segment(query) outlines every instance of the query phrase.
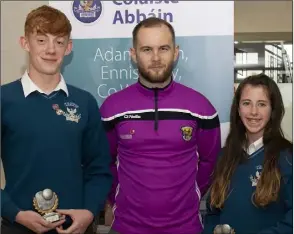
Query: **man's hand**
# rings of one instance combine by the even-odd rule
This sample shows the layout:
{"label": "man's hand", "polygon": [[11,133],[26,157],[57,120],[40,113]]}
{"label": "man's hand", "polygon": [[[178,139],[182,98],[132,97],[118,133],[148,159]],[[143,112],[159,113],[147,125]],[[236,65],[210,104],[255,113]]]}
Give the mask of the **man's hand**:
{"label": "man's hand", "polygon": [[63,231],[62,227],[57,227],[56,229],[58,233],[63,234],[84,234],[90,224],[93,222],[94,216],[89,210],[79,210],[71,209],[69,210],[57,210],[57,212],[61,214],[70,216],[73,221],[72,225],[68,228],[64,230]]}
{"label": "man's hand", "polygon": [[43,217],[36,212],[32,211],[20,211],[17,215],[15,221],[20,224],[21,224],[34,232],[39,234],[47,232],[61,225],[65,222],[65,219],[52,223],[47,221],[43,219]]}

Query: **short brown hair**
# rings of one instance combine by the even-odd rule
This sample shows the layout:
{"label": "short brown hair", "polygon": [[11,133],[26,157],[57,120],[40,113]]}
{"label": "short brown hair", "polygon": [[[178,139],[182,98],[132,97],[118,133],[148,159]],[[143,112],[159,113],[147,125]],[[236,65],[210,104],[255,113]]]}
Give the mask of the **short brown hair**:
{"label": "short brown hair", "polygon": [[172,36],[173,43],[175,44],[175,33],[174,29],[172,25],[166,21],[162,19],[154,17],[151,17],[144,20],[137,24],[133,30],[132,34],[133,36],[133,45],[135,45],[137,41],[137,35],[139,31],[142,27],[148,28],[153,27],[164,25],[168,27]]}
{"label": "short brown hair", "polygon": [[42,6],[31,11],[27,16],[25,24],[25,35],[28,35],[30,33],[34,33],[35,31],[38,33],[45,34],[49,34],[61,36],[70,36],[72,28],[70,21],[68,19],[65,14],[58,10],[52,7],[45,5]]}

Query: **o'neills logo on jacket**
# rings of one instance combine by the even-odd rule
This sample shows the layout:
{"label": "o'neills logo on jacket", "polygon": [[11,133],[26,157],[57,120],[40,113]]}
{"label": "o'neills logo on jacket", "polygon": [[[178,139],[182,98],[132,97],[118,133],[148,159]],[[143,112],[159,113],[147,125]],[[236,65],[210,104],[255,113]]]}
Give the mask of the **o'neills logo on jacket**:
{"label": "o'neills logo on jacket", "polygon": [[124,118],[127,119],[139,119],[142,117],[138,115],[124,115]]}

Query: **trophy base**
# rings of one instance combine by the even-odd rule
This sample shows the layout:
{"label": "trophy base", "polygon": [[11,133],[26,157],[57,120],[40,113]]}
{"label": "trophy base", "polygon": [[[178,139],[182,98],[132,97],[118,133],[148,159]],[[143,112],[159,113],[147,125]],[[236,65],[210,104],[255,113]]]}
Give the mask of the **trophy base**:
{"label": "trophy base", "polygon": [[56,222],[60,220],[60,215],[58,213],[52,212],[50,213],[48,213],[43,216],[43,217],[46,221],[51,222],[51,223]]}

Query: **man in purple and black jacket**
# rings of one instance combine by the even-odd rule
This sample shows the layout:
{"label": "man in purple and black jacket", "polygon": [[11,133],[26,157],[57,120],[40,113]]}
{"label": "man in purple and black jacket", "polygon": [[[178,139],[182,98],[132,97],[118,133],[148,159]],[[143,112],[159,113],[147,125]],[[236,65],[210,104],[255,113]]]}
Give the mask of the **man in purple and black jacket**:
{"label": "man in purple and black jacket", "polygon": [[201,197],[205,194],[210,184],[211,177],[221,145],[220,134],[220,124],[217,112],[210,102],[203,95],[196,91],[173,81],[172,74],[174,63],[177,60],[179,49],[175,44],[175,33],[173,27],[164,20],[156,18],[148,18],[137,25],[133,31],[133,47],[131,51],[132,60],[137,64],[139,75],[139,81],[125,89],[109,96],[102,105],[100,110],[107,132],[113,158],[113,173],[115,180],[109,199],[110,203],[113,207],[114,220],[110,233],[131,234],[148,234],[152,233],[161,234],[194,234],[201,233],[203,229],[199,210]]}

